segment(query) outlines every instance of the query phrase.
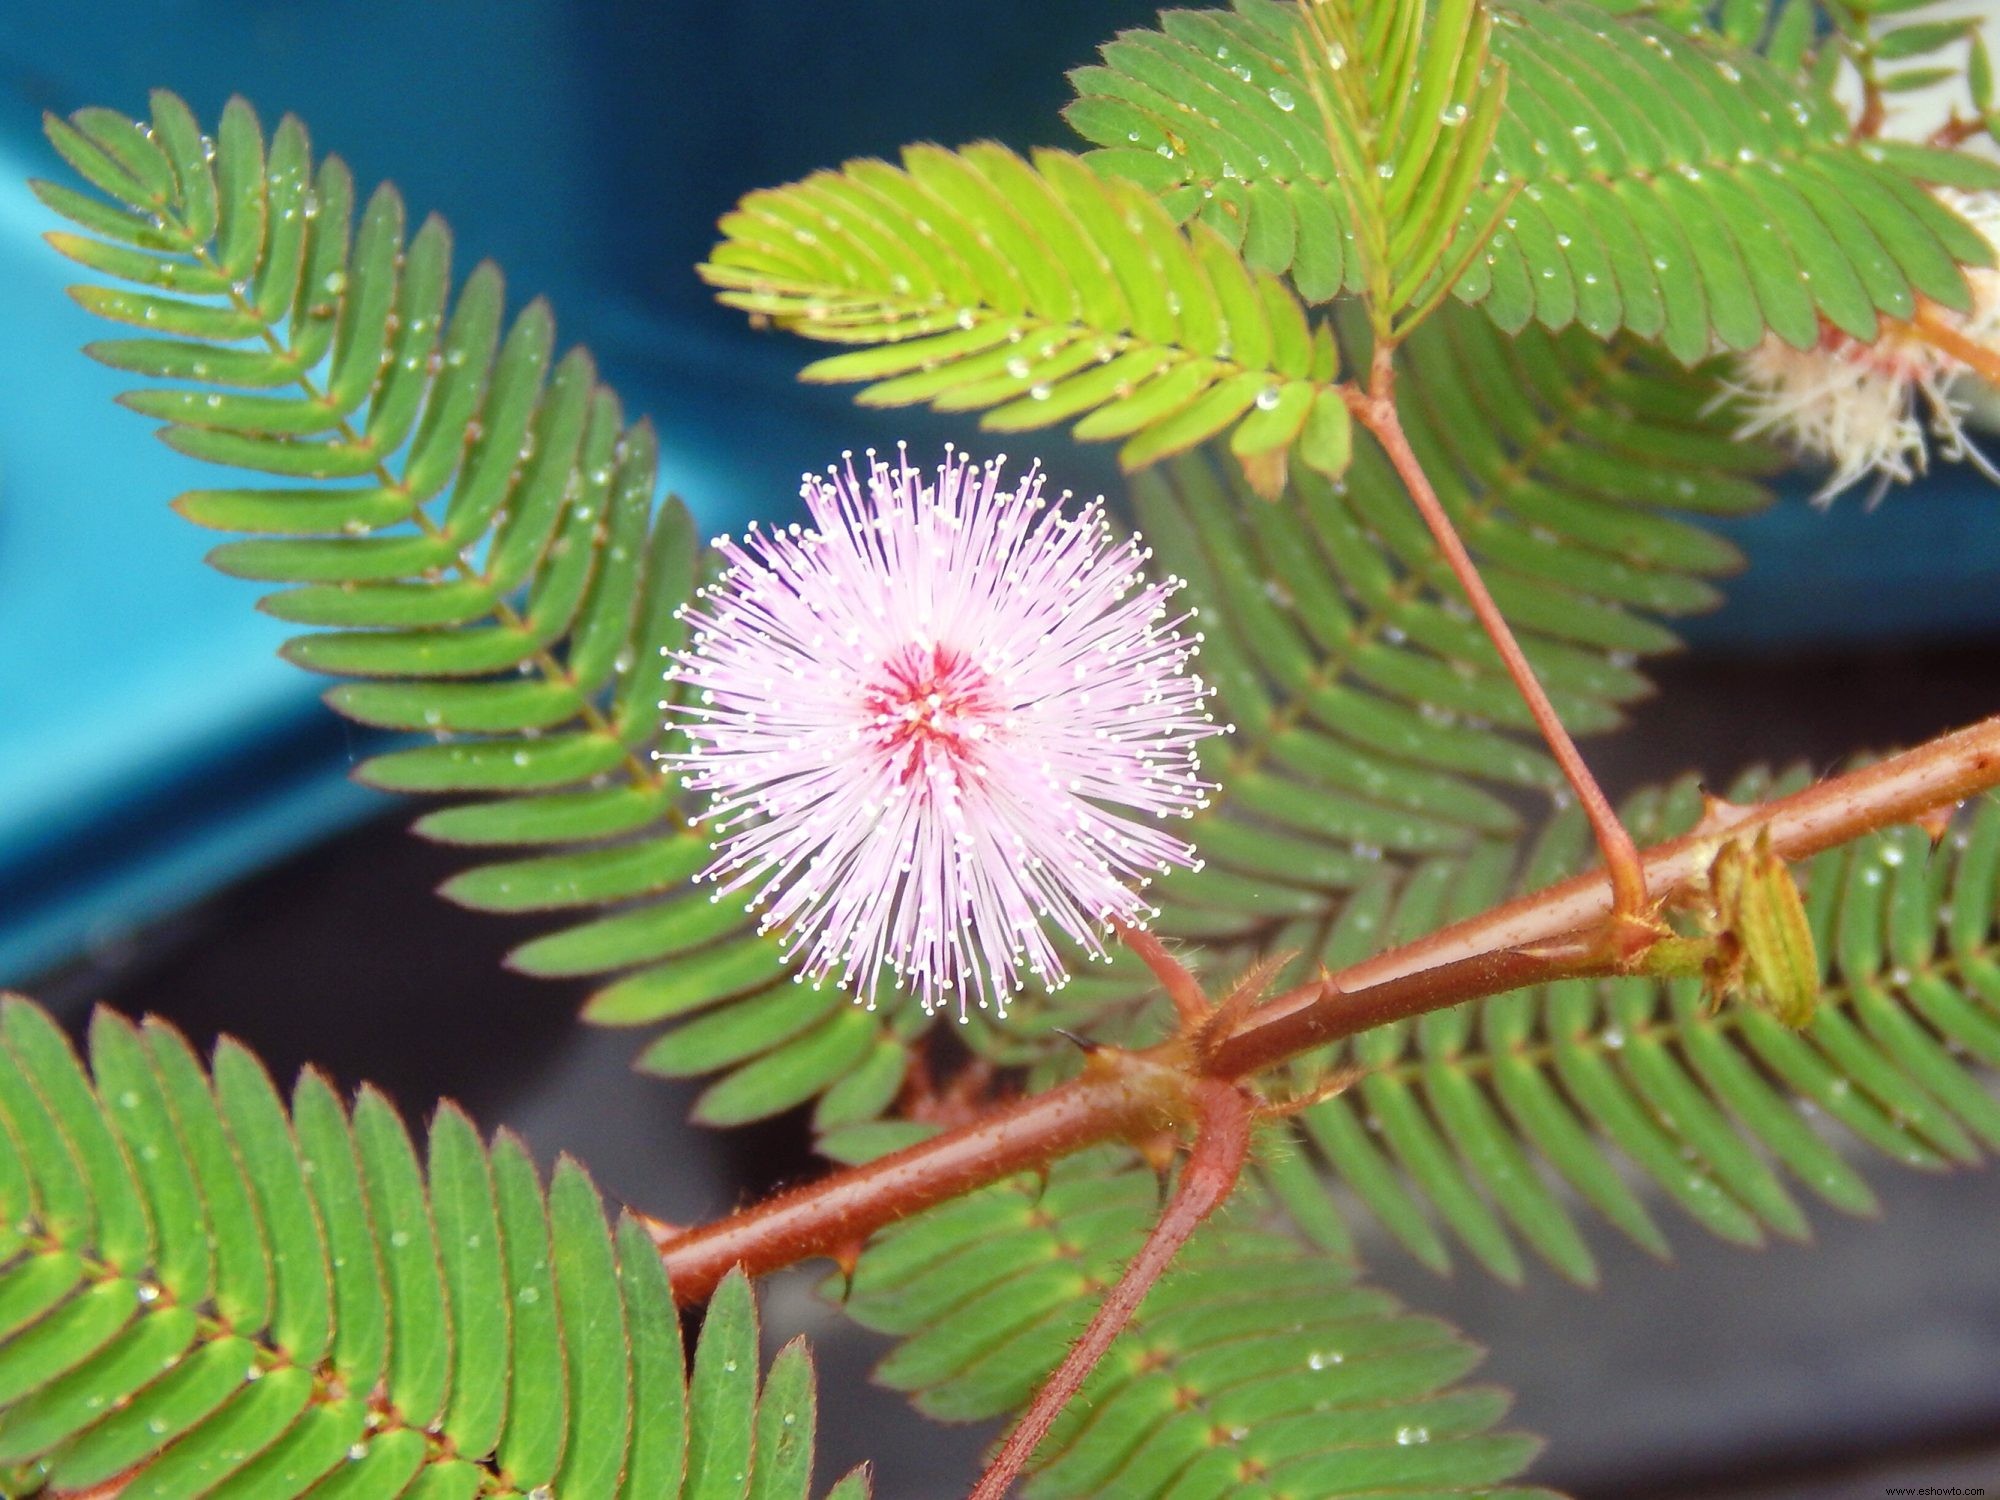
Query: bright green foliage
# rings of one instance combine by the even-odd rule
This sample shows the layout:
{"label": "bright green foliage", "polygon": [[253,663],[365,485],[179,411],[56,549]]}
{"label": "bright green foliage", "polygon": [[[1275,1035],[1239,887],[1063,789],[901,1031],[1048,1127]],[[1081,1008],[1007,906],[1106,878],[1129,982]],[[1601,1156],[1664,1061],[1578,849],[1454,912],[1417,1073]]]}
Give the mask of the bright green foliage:
{"label": "bright green foliage", "polygon": [[[1310,39],[1297,6],[1240,0],[1112,42],[1069,114],[1096,154],[918,147],[745,198],[704,272],[728,303],[845,350],[805,374],[867,383],[861,401],[982,412],[987,427],[1123,439],[1137,511],[1162,565],[1188,578],[1228,736],[1206,750],[1215,799],[1190,829],[1208,864],[1158,885],[1162,929],[1212,981],[1288,951],[1287,982],[1356,960],[1582,867],[1586,834],[1574,812],[1527,841],[1522,804],[1562,785],[1381,451],[1353,437],[1337,381],[1391,334],[1410,438],[1567,724],[1602,730],[1646,687],[1635,662],[1673,645],[1661,620],[1709,606],[1734,550],[1685,516],[1755,509],[1772,455],[1736,440],[1695,360],[1774,335],[1798,345],[1966,299],[1962,269],[1990,251],[1930,190],[2000,185],[1992,167],[1919,147],[1856,143],[1823,89],[1828,58],[1919,62],[1960,35],[1829,1],[1839,45],[1820,45],[1809,0],[1592,7],[1578,0],[1328,2]],[[451,880],[451,898],[501,912],[610,909],[518,949],[517,967],[554,976],[616,975],[587,1008],[603,1024],[672,1024],[643,1064],[675,1076],[722,1072],[698,1113],[729,1124],[816,1098],[824,1150],[858,1161],[931,1129],[888,1120],[922,1017],[857,1013],[837,990],[786,986],[775,946],[687,883],[707,858],[663,771],[659,664],[705,561],[677,504],[654,510],[654,445],[534,303],[505,327],[499,273],[482,265],[454,291],[443,225],[408,232],[393,188],[358,209],[347,169],[232,102],[210,147],[180,100],[158,94],[146,128],[99,109],[49,124],[55,145],[108,199],[39,186],[83,232],[51,236],[60,251],[120,285],[77,288],[83,305],[136,330],[91,352],[163,384],[124,397],[186,453],[277,479],[181,496],[190,520],[235,533],[217,566],[282,586],[263,607],[310,628],[285,653],[343,681],[328,700],[360,721],[439,736],[365,764],[375,785],[483,797],[423,819],[431,838],[522,853]],[[812,1372],[797,1344],[758,1383],[756,1310],[740,1277],[716,1294],[690,1374],[654,1247],[566,1162],[546,1193],[517,1142],[487,1148],[449,1107],[420,1153],[379,1095],[348,1108],[312,1073],[287,1106],[249,1054],[225,1043],[208,1075],[173,1032],[99,1017],[88,1076],[43,1015],[19,1001],[0,1011],[0,1493],[73,1492],[143,1464],[129,1495],[789,1497],[810,1487]],[[1694,981],[1569,983],[1429,1015],[1300,1060],[1276,1092],[1355,1063],[1361,1081],[1264,1136],[1250,1184],[1155,1290],[1038,1455],[1037,1495],[1508,1495],[1534,1444],[1500,1431],[1504,1397],[1460,1384],[1477,1352],[1354,1280],[1354,1210],[1440,1270],[1454,1242],[1503,1280],[1525,1275],[1524,1246],[1579,1283],[1596,1276],[1580,1205],[1659,1252],[1658,1197],[1738,1243],[1806,1232],[1797,1187],[1855,1212],[1873,1197],[1807,1109],[1908,1165],[1940,1169],[2000,1148],[2000,1109],[1971,1068],[2000,1064],[2000,802],[1937,850],[1905,828],[1821,856],[1800,871],[1825,979],[1813,1024],[1794,1033],[1751,1005],[1712,1012]],[[1100,1150],[899,1223],[866,1248],[847,1306],[901,1341],[881,1373],[937,1418],[990,1418],[1022,1407],[1156,1217],[1156,1182],[1124,1153]],[[967,1041],[1041,1083],[1076,1063],[1045,1040],[1054,1019],[1107,1042],[1160,1034],[1153,983],[1124,959]],[[1642,842],[1687,829],[1703,811],[1691,780],[1627,809]]]}
{"label": "bright green foliage", "polygon": [[[1399,339],[1443,299],[1492,234],[1506,198],[1489,207],[1482,225],[1466,226],[1501,117],[1505,73],[1490,62],[1492,12],[1478,0],[1380,0],[1363,6],[1348,0],[1312,0],[1297,7],[1304,21],[1293,56],[1299,83],[1321,125],[1331,182],[1345,210],[1344,239],[1355,264],[1349,282],[1362,292],[1372,326],[1385,341]],[[1298,101],[1282,89],[1269,96],[1288,112]]]}
{"label": "bright green foliage", "polygon": [[[241,1046],[223,1041],[207,1074],[178,1032],[100,1012],[92,1022],[88,1075],[53,1020],[26,1000],[0,1000],[0,1495],[79,1494],[125,1475],[122,1496],[257,1500],[501,1496],[546,1500],[716,1500],[746,1495],[778,1500],[810,1493],[815,1396],[809,1358],[799,1344],[780,1355],[759,1393],[756,1313],[746,1281],[736,1275],[716,1293],[688,1380],[674,1301],[649,1233],[629,1217],[609,1231],[595,1187],[574,1162],[560,1162],[546,1193],[521,1142],[503,1133],[489,1151],[454,1106],[441,1108],[430,1131],[426,1164],[387,1100],[365,1089],[350,1112],[320,1075],[305,1073],[287,1110],[262,1067]],[[843,1500],[867,1494],[860,1473],[841,1486]]]}
{"label": "bright green foliage", "polygon": [[[1805,76],[1823,90],[1843,62],[1887,97],[1963,77],[1977,115],[1986,116],[1993,103],[1979,77],[1984,61],[1977,31],[1983,13],[1974,2],[1948,8],[1915,0],[1645,0],[1636,8],[1662,23],[1695,37],[1720,37],[1732,46],[1759,51],[1780,73]],[[1634,10],[1628,0],[1591,0],[1614,14]]]}
{"label": "bright green foliage", "polygon": [[1337,473],[1346,452],[1347,408],[1333,391],[1335,351],[1323,332],[1315,339],[1297,299],[1272,275],[1247,270],[1224,236],[1199,224],[1183,235],[1147,190],[1098,176],[1067,152],[1037,151],[1031,162],[990,142],[953,151],[925,145],[906,149],[902,167],[861,159],[789,186],[750,194],[721,224],[725,236],[701,271],[724,301],[814,339],[869,347],[819,361],[802,373],[810,381],[870,381],[859,401],[886,406],[927,402],[944,411],[984,411],[986,427],[1007,432],[1071,420],[1080,439],[1123,439],[1120,462],[1133,469],[1226,432],[1236,454],[1249,461],[1299,447],[1306,461]]}
{"label": "bright green foliage", "polygon": [[[1186,826],[1206,865],[1154,885],[1162,932],[1198,945],[1211,972],[1246,963],[1264,949],[1315,948],[1356,891],[1374,888],[1386,866],[1407,868],[1441,856],[1502,855],[1523,835],[1520,793],[1558,790],[1561,777],[1528,733],[1525,710],[1379,449],[1363,441],[1343,486],[1300,472],[1277,504],[1254,500],[1229,465],[1195,455],[1137,478],[1136,514],[1162,565],[1186,578],[1205,638],[1199,668],[1218,691],[1216,714],[1236,727],[1203,752],[1212,803]],[[1674,638],[1656,619],[1708,608],[1717,596],[1705,576],[1734,567],[1735,550],[1682,515],[1727,514],[1761,506],[1771,454],[1727,438],[1728,414],[1706,414],[1704,387],[1658,356],[1605,347],[1576,332],[1505,337],[1473,311],[1448,307],[1402,347],[1401,403],[1410,438],[1567,722],[1578,733],[1615,726],[1621,706],[1648,691],[1634,658],[1671,648]],[[1124,958],[1083,968],[1053,1002],[1067,1026],[1110,1040],[1129,1008],[1152,993],[1143,969]],[[968,1040],[1010,1061],[1026,1055],[1035,1027],[969,1031]]]}
{"label": "bright green foliage", "polygon": [[[1523,1277],[1523,1245],[1573,1281],[1594,1283],[1595,1260],[1575,1218],[1578,1207],[1602,1216],[1643,1247],[1664,1255],[1668,1246],[1647,1200],[1666,1197],[1707,1231],[1745,1246],[1809,1233],[1796,1187],[1846,1212],[1870,1213],[1876,1200],[1859,1173],[1811,1122],[1819,1114],[1896,1162],[1928,1171],[1969,1165],[2000,1149],[2000,1109],[1980,1075],[2000,1063],[2000,800],[1985,799],[1934,852],[1924,831],[1908,826],[1869,836],[1798,866],[1823,978],[1814,1021],[1798,1032],[1748,1003],[1714,1011],[1698,979],[1575,981],[1519,992],[1377,1030],[1295,1065],[1294,1081],[1308,1087],[1333,1066],[1356,1065],[1367,1074],[1352,1090],[1301,1115],[1290,1140],[1263,1154],[1261,1171],[1308,1240],[1349,1253],[1356,1209],[1434,1270],[1448,1269],[1452,1240],[1503,1281]],[[1375,874],[1324,927],[1294,922],[1270,944],[1300,951],[1288,980],[1344,965],[1587,867],[1593,855],[1580,813],[1557,818],[1519,859],[1499,840]],[[1641,842],[1662,841],[1692,829],[1704,809],[1698,782],[1691,776],[1629,803],[1623,815]],[[1119,1005],[1107,980],[1096,994],[1109,1030],[1119,1015],[1141,1033],[1162,1023],[1143,987],[1128,979]],[[1803,769],[1780,781],[1753,772],[1731,789],[1737,801],[1779,795],[1807,784]],[[1195,954],[1223,982],[1234,974],[1223,958]]]}
{"label": "bright green foliage", "polygon": [[[1627,328],[1692,363],[1719,345],[1743,350],[1770,332],[1801,348],[1813,344],[1823,320],[1865,341],[1874,339],[1878,315],[1909,318],[1919,294],[1962,310],[1968,294],[1958,265],[1991,263],[1990,248],[1923,186],[2000,186],[2000,171],[1966,156],[1893,143],[1856,144],[1834,103],[1750,52],[1684,36],[1646,18],[1617,19],[1573,0],[1515,0],[1494,10],[1493,56],[1507,68],[1505,104],[1483,191],[1467,206],[1465,233],[1477,232],[1508,193],[1504,224],[1452,289],[1512,331],[1536,320],[1556,329],[1575,322],[1603,336]],[[1129,31],[1104,49],[1104,65],[1077,70],[1070,124],[1103,149],[1087,160],[1149,187],[1175,215],[1223,233],[1255,271],[1285,273],[1309,303],[1363,288],[1322,119],[1299,77],[1299,9],[1273,0],[1239,0],[1235,11],[1166,11],[1159,31]]]}
{"label": "bright green foliage", "polygon": [[[1969,1164],[2000,1148],[2000,1108],[1978,1073],[2000,1064],[2000,801],[1988,798],[1934,851],[1922,829],[1895,828],[1818,856],[1799,868],[1824,979],[1815,1020],[1797,1033],[1754,1005],[1711,1012],[1697,980],[1568,982],[1444,1012],[1355,1039],[1346,1058],[1370,1071],[1356,1089],[1305,1114],[1302,1131],[1358,1203],[1418,1257],[1442,1270],[1453,1238],[1497,1276],[1521,1276],[1518,1240],[1575,1280],[1594,1280],[1594,1264],[1572,1217],[1578,1205],[1597,1211],[1644,1247],[1663,1254],[1667,1243],[1630,1180],[1643,1179],[1710,1232],[1745,1245],[1809,1233],[1795,1187],[1848,1212],[1871,1212],[1875,1199],[1861,1176],[1811,1122],[1819,1114],[1895,1161],[1929,1171]],[[1474,861],[1439,860],[1356,900],[1326,943],[1333,955],[1374,943],[1358,922],[1408,933],[1492,899],[1490,876]],[[1628,825],[1642,841],[1666,839],[1694,826],[1703,804],[1692,777],[1626,807]],[[1519,872],[1526,889],[1588,864],[1586,829],[1574,813],[1552,825]],[[1310,1176],[1281,1161],[1284,1191],[1304,1222],[1335,1244],[1346,1237]],[[1776,784],[1753,774],[1732,790],[1739,800],[1802,787],[1804,771]]]}
{"label": "bright green foliage", "polygon": [[1827,54],[1845,57],[1867,89],[1892,100],[1894,96],[1966,78],[1978,116],[1990,113],[1991,101],[1964,65],[1967,58],[1956,50],[1977,36],[1983,15],[1976,7],[1953,12],[1934,6],[1917,7],[1904,0],[1822,0],[1821,9],[1832,27],[1834,45],[1823,49]]}
{"label": "bright green foliage", "polygon": [[224,572],[286,585],[261,601],[266,612],[320,629],[289,641],[284,654],[308,669],[350,679],[326,694],[335,710],[370,725],[435,734],[437,742],[374,756],[359,777],[385,789],[483,797],[423,818],[424,835],[484,851],[516,845],[525,854],[451,879],[443,893],[479,910],[591,914],[514,952],[515,968],[556,978],[624,974],[589,1000],[591,1018],[622,1026],[697,1017],[648,1051],[641,1065],[676,1076],[728,1071],[699,1107],[714,1124],[779,1112],[861,1071],[829,1114],[881,1108],[901,1080],[901,1044],[836,991],[787,987],[775,940],[757,937],[739,907],[690,886],[709,853],[676,804],[677,778],[651,759],[662,738],[662,652],[678,647],[700,560],[689,514],[671,499],[654,516],[655,441],[648,423],[627,424],[584,350],[556,358],[553,318],[533,302],[503,328],[503,282],[492,264],[479,265],[452,295],[449,231],[435,216],[407,237],[402,200],[386,185],[358,212],[349,170],[334,156],[313,164],[303,126],[288,116],[267,141],[242,100],[226,107],[210,154],[184,104],[162,91],[147,129],[102,109],[47,123],[52,142],[112,203],[45,182],[40,195],[90,233],[51,236],[57,248],[91,268],[148,290],[79,286],[80,302],[138,333],[90,346],[107,364],[172,383],[127,394],[125,404],[168,423],[161,436],[177,450],[279,479],[279,487],[203,489],[179,497],[177,509],[204,527],[252,534],[211,554]]}
{"label": "bright green foliage", "polygon": [[[1221,1220],[1196,1235],[1041,1447],[1026,1495],[1042,1500],[1070,1497],[1228,1496],[1235,1500],[1388,1495],[1546,1497],[1546,1492],[1502,1487],[1535,1453],[1534,1439],[1491,1430],[1509,1404],[1503,1391],[1457,1383],[1478,1361],[1480,1352],[1439,1320],[1407,1314],[1390,1296],[1358,1284],[1354,1267],[1257,1228],[1247,1191]],[[900,1338],[876,1378],[911,1393],[921,1411],[946,1421],[990,1417],[1018,1409],[1062,1355],[1157,1216],[1157,1181],[1118,1153],[1099,1152],[1061,1164],[1047,1180],[1006,1183],[922,1215],[880,1236],[861,1258],[845,1306],[861,1323]]]}

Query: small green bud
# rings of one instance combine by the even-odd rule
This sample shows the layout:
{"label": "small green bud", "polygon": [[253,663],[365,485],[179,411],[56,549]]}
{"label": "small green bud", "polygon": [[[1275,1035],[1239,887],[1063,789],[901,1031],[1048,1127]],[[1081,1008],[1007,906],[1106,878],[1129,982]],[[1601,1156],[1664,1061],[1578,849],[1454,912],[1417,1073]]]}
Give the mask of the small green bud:
{"label": "small green bud", "polygon": [[1714,1001],[1737,995],[1767,1010],[1788,1027],[1799,1028],[1811,1021],[1820,985],[1814,942],[1799,889],[1788,865],[1773,852],[1767,828],[1752,842],[1739,839],[1723,845],[1710,869],[1710,894],[1714,906],[1705,921],[1718,947],[1706,977]]}

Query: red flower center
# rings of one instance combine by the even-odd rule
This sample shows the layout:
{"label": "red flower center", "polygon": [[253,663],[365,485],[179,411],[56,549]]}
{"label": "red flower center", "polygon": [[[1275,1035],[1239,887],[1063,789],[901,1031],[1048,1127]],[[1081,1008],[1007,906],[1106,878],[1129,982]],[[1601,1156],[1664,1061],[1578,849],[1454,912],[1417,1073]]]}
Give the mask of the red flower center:
{"label": "red flower center", "polygon": [[896,761],[898,781],[907,784],[940,756],[954,769],[962,767],[1002,713],[991,676],[965,653],[942,645],[928,647],[912,645],[886,660],[864,695],[863,704],[870,717],[876,747]]}

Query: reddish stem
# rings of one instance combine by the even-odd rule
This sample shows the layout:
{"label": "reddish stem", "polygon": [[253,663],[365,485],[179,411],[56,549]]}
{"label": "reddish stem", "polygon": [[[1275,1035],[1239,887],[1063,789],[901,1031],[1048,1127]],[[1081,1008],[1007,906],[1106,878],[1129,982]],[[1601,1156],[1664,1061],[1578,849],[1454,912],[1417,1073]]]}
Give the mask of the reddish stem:
{"label": "reddish stem", "polygon": [[1645,929],[1647,889],[1636,846],[1584,761],[1491,594],[1409,442],[1394,402],[1395,368],[1392,349],[1385,345],[1376,351],[1368,392],[1350,394],[1352,411],[1382,447],[1428,527],[1439,550],[1464,591],[1473,610],[1587,816],[1613,883],[1615,913],[1631,931],[1610,933],[1613,942],[1641,946],[1656,935]]}
{"label": "reddish stem", "polygon": [[1920,303],[1909,325],[1920,338],[1941,352],[1968,366],[1989,384],[2000,386],[2000,352],[1974,340],[1947,321],[1937,304],[1925,300]]}
{"label": "reddish stem", "polygon": [[1125,945],[1140,959],[1159,982],[1175,1009],[1184,1029],[1199,1026],[1208,1016],[1209,1006],[1199,984],[1191,972],[1169,953],[1159,937],[1145,928],[1114,920],[1114,926]]}
{"label": "reddish stem", "polygon": [[[912,1213],[1095,1144],[1150,1134],[1185,1117],[1187,1048],[1178,1042],[1146,1054],[1099,1053],[1083,1078],[998,1109],[978,1122],[668,1239],[661,1251],[680,1303],[701,1302],[734,1264],[759,1275],[811,1257],[835,1254]],[[1227,1082],[1267,1070],[1301,1052],[1388,1021],[1601,967],[1601,944],[1550,945],[1552,939],[1597,930],[1614,908],[1604,875],[1592,873],[1534,893],[1283,995],[1252,1012],[1234,1034],[1215,1043],[1205,1071]],[[1655,895],[1668,899],[1704,880],[1720,837],[1768,829],[1775,854],[1793,861],[1891,824],[1912,822],[2000,783],[2000,717],[1778,800],[1710,817],[1701,832],[1655,847],[1644,856],[1647,881]]]}
{"label": "reddish stem", "polygon": [[[1870,765],[1812,785],[1787,797],[1758,805],[1713,804],[1696,832],[1649,848],[1643,857],[1649,888],[1666,903],[1703,883],[1721,838],[1769,830],[1774,852],[1787,861],[1799,860],[1888,826],[1922,821],[2000,783],[2000,717],[1993,717]],[[1612,913],[1611,896],[1601,875],[1593,872],[1532,892],[1346,968],[1332,977],[1342,991],[1368,993],[1387,981],[1413,974],[1439,972],[1461,960],[1488,957],[1590,930]],[[1315,1002],[1341,1008],[1355,1002],[1356,994],[1321,1002],[1318,986],[1306,984],[1260,1008],[1231,1044],[1242,1044],[1255,1029]],[[1275,1046],[1252,1053],[1231,1052],[1232,1064],[1245,1072],[1259,1070],[1287,1057]]]}
{"label": "reddish stem", "polygon": [[1144,1244],[1099,1307],[1088,1326],[1007,1437],[972,1493],[969,1500],[1001,1500],[1067,1403],[1076,1393],[1192,1233],[1230,1195],[1248,1154],[1254,1105],[1240,1087],[1211,1080],[1196,1085],[1198,1132],[1172,1197]]}
{"label": "reddish stem", "polygon": [[1931,135],[1927,143],[1934,148],[1952,149],[1985,132],[1987,128],[1986,120],[1980,116],[1962,117],[1955,113]]}
{"label": "reddish stem", "polygon": [[682,1233],[661,1247],[678,1302],[703,1302],[732,1267],[740,1266],[752,1277],[859,1243],[887,1224],[1021,1171],[1036,1169],[1086,1146],[1153,1133],[1177,1122],[1172,1100],[1134,1084],[1119,1072],[1094,1068],[1071,1083],[999,1107],[979,1121],[866,1164],[774,1196],[728,1218]]}

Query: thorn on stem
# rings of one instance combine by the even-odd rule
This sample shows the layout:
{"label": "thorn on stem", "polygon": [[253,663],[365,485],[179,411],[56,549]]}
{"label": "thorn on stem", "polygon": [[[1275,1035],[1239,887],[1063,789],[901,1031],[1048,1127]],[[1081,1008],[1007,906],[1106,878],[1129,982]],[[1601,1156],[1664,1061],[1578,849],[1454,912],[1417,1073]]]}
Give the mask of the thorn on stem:
{"label": "thorn on stem", "polygon": [[1133,1141],[1134,1148],[1154,1173],[1157,1179],[1159,1203],[1163,1209],[1168,1199],[1173,1167],[1180,1153],[1180,1142],[1171,1132],[1162,1131]]}
{"label": "thorn on stem", "polygon": [[858,1240],[841,1246],[828,1253],[843,1280],[838,1302],[844,1306],[853,1291],[855,1272],[864,1247]]}
{"label": "thorn on stem", "polygon": [[1035,1188],[1030,1200],[1031,1207],[1039,1207],[1047,1192],[1052,1174],[1050,1164],[1044,1163],[1029,1169],[1035,1181]]}
{"label": "thorn on stem", "polygon": [[1690,837],[1707,837],[1725,833],[1756,811],[1753,806],[1739,803],[1713,793],[1703,786],[1700,793],[1702,809],[1701,815],[1689,832]]}
{"label": "thorn on stem", "polygon": [[625,1211],[645,1230],[658,1247],[663,1247],[680,1236],[686,1228],[629,1208]]}
{"label": "thorn on stem", "polygon": [[1933,849],[1941,843],[1949,831],[1953,819],[1962,804],[1955,803],[1950,805],[1934,808],[1915,817],[1912,822],[1926,833]]}

